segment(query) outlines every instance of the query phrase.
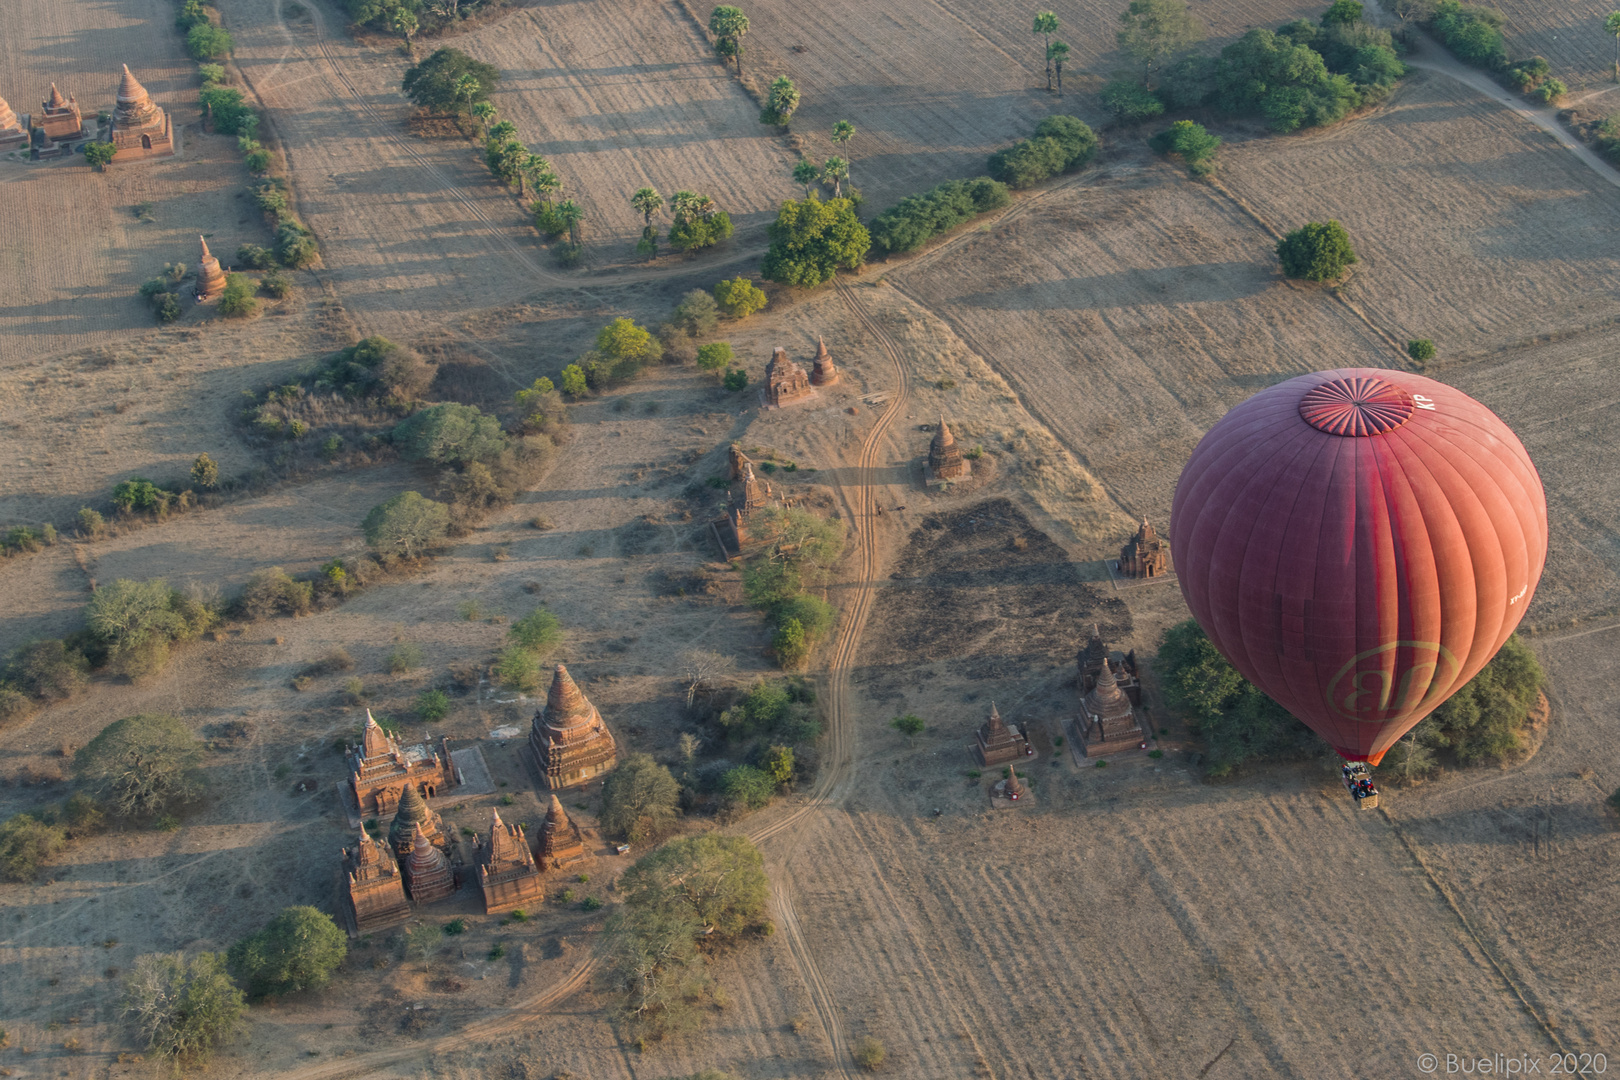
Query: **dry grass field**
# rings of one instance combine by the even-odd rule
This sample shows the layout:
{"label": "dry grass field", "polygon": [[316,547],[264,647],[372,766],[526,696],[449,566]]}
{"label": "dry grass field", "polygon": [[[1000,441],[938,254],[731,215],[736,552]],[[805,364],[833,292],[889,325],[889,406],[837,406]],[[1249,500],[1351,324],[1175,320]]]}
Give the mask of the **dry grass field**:
{"label": "dry grass field", "polygon": [[[118,977],[145,951],[221,948],[291,902],[333,908],[338,849],[349,837],[333,790],[362,714],[343,684],[416,736],[415,694],[499,650],[510,621],[545,603],[568,634],[559,651],[626,746],[671,760],[688,729],[674,658],[694,644],[737,656],[741,679],[768,671],[767,630],[711,544],[727,445],[798,467],[768,474],[777,491],[842,519],[850,540],[828,595],[847,617],[812,669],[827,730],[815,783],[740,824],[766,853],[776,934],[715,959],[722,996],[701,1032],[638,1051],[591,966],[620,860],[598,842],[587,883],[557,874],[547,903],[522,925],[480,915],[471,889],[422,916],[469,923],[424,972],[381,935],[357,944],[332,990],[263,1006],[202,1075],[238,1078],[672,1078],[712,1067],[781,1080],[856,1076],[849,1050],[866,1036],[887,1046],[885,1074],[911,1077],[1416,1076],[1419,1053],[1607,1052],[1617,1037],[1616,829],[1600,800],[1620,783],[1612,654],[1620,587],[1613,369],[1615,191],[1535,128],[1439,74],[1423,73],[1381,109],[1328,132],[1274,140],[1231,129],[1216,185],[1199,184],[1121,135],[1099,164],[924,252],[722,328],[754,383],[740,395],[675,365],[572,408],[570,438],[548,473],[434,561],[306,618],[229,623],[137,686],[110,679],[9,729],[0,768],[0,815],[63,799],[70,753],[117,716],[171,710],[209,739],[210,797],[172,832],[116,830],[76,845],[33,885],[0,884],[0,1069],[13,1078],[137,1076],[117,1008]],[[591,266],[562,272],[466,142],[407,136],[397,51],[345,37],[336,7],[318,1],[224,0],[242,71],[264,103],[325,256],[294,299],[250,324],[151,329],[129,291],[199,217],[234,249],[239,164],[192,154],[144,173],[0,162],[0,189],[80,215],[64,238],[0,216],[0,278],[22,307],[0,311],[0,424],[9,447],[0,521],[61,520],[126,475],[176,476],[203,449],[234,474],[262,460],[234,431],[235,399],[363,332],[418,345],[440,363],[439,391],[491,407],[573,358],[615,314],[656,322],[683,290],[752,267],[793,155],[719,66],[681,3],[531,4],[452,41],[507,73],[498,102],[587,205]],[[1358,814],[1319,762],[1255,767],[1220,785],[1199,782],[1194,743],[1153,689],[1151,654],[1186,610],[1173,582],[1116,591],[1099,568],[1145,512],[1161,527],[1186,453],[1227,408],[1274,381],[1324,366],[1405,364],[1397,345],[1416,335],[1437,340],[1434,373],[1495,407],[1524,438],[1547,486],[1553,543],[1531,615],[1554,709],[1545,743],[1528,764],[1450,771]],[[850,152],[871,210],[949,176],[978,173],[984,155],[1058,108],[1095,118],[1095,96],[1046,99],[1027,19],[979,2],[891,11],[830,0],[807,10],[768,0],[752,16],[745,71],[792,74],[806,98],[796,129],[817,157],[835,118],[862,129]],[[299,570],[362,548],[358,524],[372,504],[434,478],[398,464],[323,475],[101,541],[0,563],[0,648],[74,627],[92,578],[164,576],[228,592],[264,565]],[[124,0],[3,21],[0,42],[31,71],[64,51],[87,71],[139,41],[164,104],[191,96],[166,5]],[[1074,656],[1092,621],[1148,666],[1148,717],[1164,757],[1124,754],[1102,769],[1058,741],[1075,709]],[[517,744],[490,732],[529,720],[537,703],[471,687],[436,729],[482,749],[497,793],[436,800],[452,828],[482,828],[492,805],[533,826],[543,805]],[[714,255],[631,266],[631,190],[704,188],[738,217],[740,237]],[[1273,232],[1327,216],[1346,222],[1363,261],[1339,290],[1285,283],[1276,272]],[[965,748],[992,701],[1033,736],[1029,800],[994,808]],[[762,412],[756,388],[773,345],[805,360],[823,335],[845,378],[801,406]],[[1112,4],[1060,7],[1078,88],[1118,68]],[[941,414],[980,456],[971,483],[927,490],[918,465]],[[1214,44],[1324,6],[1199,0]],[[120,208],[163,177],[185,182],[145,225]],[[294,689],[294,675],[340,646],[356,665]],[[421,648],[421,667],[391,675],[387,655],[401,643]],[[887,725],[910,710],[929,726],[910,743]],[[594,788],[566,796],[588,827],[600,802]]]}
{"label": "dry grass field", "polygon": [[[1604,31],[1603,21],[1613,8],[1595,0],[1568,0],[1555,4],[1508,0],[1494,6],[1506,16],[1503,31],[1510,57],[1514,59],[1537,55],[1547,58],[1555,74],[1576,91],[1600,91],[1614,86],[1614,39]],[[1610,97],[1608,108],[1620,107],[1620,102]]]}

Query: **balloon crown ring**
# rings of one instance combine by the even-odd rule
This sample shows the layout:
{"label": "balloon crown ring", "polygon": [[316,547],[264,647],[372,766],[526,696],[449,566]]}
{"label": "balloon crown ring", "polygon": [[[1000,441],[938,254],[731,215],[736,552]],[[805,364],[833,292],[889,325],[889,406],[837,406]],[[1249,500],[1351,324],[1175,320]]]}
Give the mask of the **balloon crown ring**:
{"label": "balloon crown ring", "polygon": [[1299,412],[1302,418],[1316,428],[1330,434],[1347,437],[1362,437],[1383,434],[1398,428],[1410,418],[1415,408],[1412,396],[1403,389],[1384,379],[1373,376],[1354,376],[1334,379],[1312,388],[1300,399]]}

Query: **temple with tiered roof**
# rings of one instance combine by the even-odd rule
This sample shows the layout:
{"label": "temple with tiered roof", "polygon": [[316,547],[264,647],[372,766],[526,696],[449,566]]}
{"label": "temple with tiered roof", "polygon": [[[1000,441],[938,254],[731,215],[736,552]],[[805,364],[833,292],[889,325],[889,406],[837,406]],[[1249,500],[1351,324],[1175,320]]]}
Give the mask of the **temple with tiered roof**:
{"label": "temple with tiered roof", "polygon": [[27,146],[30,137],[28,129],[4,99],[0,97],[0,151],[8,151]]}
{"label": "temple with tiered roof", "polygon": [[342,849],[343,883],[340,906],[351,936],[359,936],[405,921],[412,914],[404,889],[400,867],[393,853],[381,842],[372,838],[362,829],[354,847]]}
{"label": "temple with tiered roof", "polygon": [[72,95],[64,97],[53,82],[49,98],[42,103],[42,111],[35,124],[36,128],[43,130],[47,139],[54,142],[76,140],[85,137],[80,109]]}
{"label": "temple with tiered roof", "polygon": [[110,140],[117,149],[117,161],[173,155],[175,151],[171,120],[165,111],[154,103],[146,90],[133,75],[125,64],[113,116]]}
{"label": "temple with tiered roof", "polygon": [[1088,758],[1140,747],[1145,738],[1130,700],[1120,688],[1115,678],[1110,664],[1104,662],[1097,674],[1094,685],[1084,697],[1078,726],[1083,750]]}
{"label": "temple with tiered roof", "polygon": [[495,914],[542,903],[544,896],[544,887],[540,871],[531,852],[522,825],[508,825],[501,819],[498,810],[493,810],[488,838],[478,837],[478,878],[486,913]]}
{"label": "temple with tiered roof", "polygon": [[425,800],[414,786],[406,786],[398,804],[388,835],[389,845],[403,865],[414,849],[414,838],[417,832],[423,832],[433,844],[442,848],[447,845],[439,815],[430,808]]}
{"label": "temple with tiered roof", "polygon": [[810,379],[801,366],[790,358],[782,347],[775,347],[765,370],[765,386],[764,393],[767,406],[777,408],[808,398],[813,392]]}
{"label": "temple with tiered roof", "polygon": [[588,700],[563,665],[557,664],[545,707],[535,714],[528,741],[547,789],[555,790],[583,784],[611,769],[617,761],[616,742],[597,710]]}
{"label": "temple with tiered roof", "polygon": [[963,455],[942,414],[936,433],[930,443],[928,459],[928,479],[936,481],[961,480],[971,474],[971,464]]}
{"label": "temple with tiered roof", "polygon": [[348,747],[349,788],[356,805],[350,812],[384,818],[393,815],[407,786],[428,797],[433,797],[441,787],[450,787],[456,783],[447,742],[442,740],[437,751],[425,744],[402,749],[397,741],[378,725],[368,708],[360,747]]}
{"label": "temple with tiered roof", "polygon": [[554,793],[550,798],[550,804],[539,841],[538,863],[543,870],[564,868],[587,859],[588,855],[581,832],[566,812],[559,798]]}
{"label": "temple with tiered roof", "polygon": [[1119,574],[1124,577],[1145,578],[1162,576],[1170,570],[1170,545],[1159,536],[1144,516],[1137,532],[1121,549],[1118,564]]}
{"label": "temple with tiered roof", "polygon": [[989,717],[977,732],[974,748],[978,761],[986,768],[1012,761],[1021,760],[1029,754],[1027,741],[1016,727],[1004,723],[993,701]]}

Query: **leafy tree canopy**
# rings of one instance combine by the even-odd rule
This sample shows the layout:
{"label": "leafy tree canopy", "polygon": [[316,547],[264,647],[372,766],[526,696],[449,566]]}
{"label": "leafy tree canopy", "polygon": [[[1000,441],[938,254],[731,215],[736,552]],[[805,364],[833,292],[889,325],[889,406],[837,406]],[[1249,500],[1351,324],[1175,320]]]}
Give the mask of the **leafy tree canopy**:
{"label": "leafy tree canopy", "polygon": [[238,942],[229,949],[228,958],[231,971],[246,984],[251,995],[261,997],[318,989],[325,986],[346,955],[347,947],[346,935],[329,916],[313,907],[297,906],[284,909],[259,932]]}
{"label": "leafy tree canopy", "polygon": [[1005,184],[986,178],[946,181],[925,192],[905,197],[895,206],[877,216],[869,226],[874,250],[881,254],[908,252],[919,248],[929,240],[983,213],[1002,208],[1010,203],[1011,197]]}
{"label": "leafy tree canopy", "polygon": [[383,557],[416,558],[444,539],[449,529],[449,511],[445,505],[425,498],[415,491],[403,493],[373,508],[365,518],[362,528],[368,543]]}
{"label": "leafy tree canopy", "polygon": [[1318,282],[1336,279],[1352,264],[1358,262],[1346,231],[1336,219],[1323,223],[1309,223],[1291,232],[1278,242],[1276,250],[1286,276]]}
{"label": "leafy tree canopy", "polygon": [[767,303],[766,294],[746,278],[740,277],[722,280],[714,286],[713,294],[720,311],[730,318],[740,320],[765,307]]}
{"label": "leafy tree canopy", "polygon": [[120,816],[153,816],[201,796],[205,784],[197,770],[202,758],[202,747],[192,731],[172,715],[141,714],[111,723],[74,756],[74,773],[99,802]]}
{"label": "leafy tree canopy", "polygon": [[245,994],[231,981],[223,954],[204,952],[187,960],[181,952],[166,954],[149,954],[139,957],[123,984],[123,1016],[150,1051],[183,1062],[198,1062],[236,1029],[246,1010]]}
{"label": "leafy tree canopy", "polygon": [[610,835],[621,836],[635,843],[644,842],[666,828],[679,814],[679,786],[668,768],[658,763],[647,753],[634,753],[625,758],[604,780],[601,825]]}
{"label": "leafy tree canopy", "polygon": [[447,402],[421,409],[395,426],[391,437],[406,458],[442,464],[462,464],[495,458],[507,448],[507,439],[496,418],[483,413],[476,406]]}
{"label": "leafy tree canopy", "polygon": [[1121,27],[1117,33],[1119,47],[1140,63],[1146,76],[1168,56],[1188,48],[1204,38],[1205,31],[1184,0],[1132,0],[1120,17]]}
{"label": "leafy tree canopy", "polygon": [[814,194],[801,201],[788,200],[782,204],[777,221],[769,227],[770,244],[761,271],[766,279],[789,285],[816,286],[832,279],[839,269],[854,270],[862,264],[871,244],[870,234],[856,216],[853,204],[847,199],[838,198],[825,203]]}
{"label": "leafy tree canopy", "polygon": [[[500,71],[492,65],[475,60],[459,50],[445,47],[438,49],[425,60],[407,69],[403,81],[403,91],[419,106],[439,113],[465,113],[473,102],[487,100],[500,81]],[[470,75],[478,85],[470,100],[457,88],[461,78]]]}

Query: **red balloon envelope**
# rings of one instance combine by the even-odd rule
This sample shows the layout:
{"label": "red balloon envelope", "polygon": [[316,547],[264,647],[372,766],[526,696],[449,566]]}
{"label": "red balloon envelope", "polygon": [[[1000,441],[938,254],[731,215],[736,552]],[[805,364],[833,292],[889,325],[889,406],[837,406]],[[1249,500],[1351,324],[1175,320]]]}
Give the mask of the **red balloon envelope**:
{"label": "red balloon envelope", "polygon": [[1215,647],[1248,679],[1331,743],[1344,758],[1378,763],[1387,748],[1475,675],[1492,658],[1523,617],[1545,563],[1547,512],[1539,476],[1520,441],[1490,409],[1451,387],[1414,374],[1378,369],[1341,369],[1294,378],[1261,392],[1228,413],[1200,440],[1178,483],[1172,510],[1172,548],[1183,596]]}

